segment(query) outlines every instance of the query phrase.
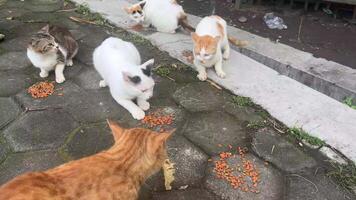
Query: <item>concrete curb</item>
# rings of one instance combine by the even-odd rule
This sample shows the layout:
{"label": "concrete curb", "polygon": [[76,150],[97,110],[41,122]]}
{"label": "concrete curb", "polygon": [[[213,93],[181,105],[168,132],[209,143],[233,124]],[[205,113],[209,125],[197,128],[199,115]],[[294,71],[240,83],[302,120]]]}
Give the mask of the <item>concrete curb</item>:
{"label": "concrete curb", "polygon": [[[312,89],[290,78],[285,76],[262,64],[234,50],[232,50],[230,59],[224,63],[224,69],[228,76],[225,80],[217,77],[214,71],[208,71],[208,77],[217,83],[221,85],[235,94],[249,97],[256,103],[260,105],[264,108],[274,117],[285,124],[289,127],[301,127],[310,134],[323,140],[327,143],[341,152],[346,156],[355,162],[356,160],[356,128],[356,111],[327,96]],[[132,25],[127,15],[120,10],[130,2],[123,0],[108,0],[104,1],[96,0],[74,0],[74,2],[81,4],[86,2],[92,11],[97,12],[101,14],[112,23],[131,32],[142,36],[149,40],[162,51],[166,51],[173,57],[191,66],[191,65],[182,54],[183,51],[192,49],[192,43],[189,35],[180,33],[174,35],[155,32],[151,33],[145,32],[141,33],[130,31],[130,25]],[[285,51],[283,58],[289,57],[298,61],[305,55],[308,61],[313,57],[304,53],[295,55],[291,52]],[[239,30],[229,27],[229,31],[231,35],[238,35],[240,39],[250,40],[240,34],[236,34]],[[189,15],[190,22],[195,25],[201,18]],[[274,48],[265,43],[255,43],[263,48]],[[281,55],[277,49],[275,55]],[[249,51],[249,49],[240,51]],[[286,49],[291,48],[286,46]]]}

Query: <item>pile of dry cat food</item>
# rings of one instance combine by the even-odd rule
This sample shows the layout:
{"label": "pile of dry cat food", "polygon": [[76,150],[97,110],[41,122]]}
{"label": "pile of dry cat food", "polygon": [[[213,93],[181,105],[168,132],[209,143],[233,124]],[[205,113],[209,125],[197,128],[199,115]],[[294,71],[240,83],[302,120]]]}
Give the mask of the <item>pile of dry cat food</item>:
{"label": "pile of dry cat food", "polygon": [[144,125],[145,124],[150,128],[158,128],[156,129],[160,132],[164,132],[165,130],[164,126],[169,125],[170,125],[173,123],[174,117],[173,115],[164,115],[159,109],[158,111],[150,113],[144,117],[145,118],[141,121]]}
{"label": "pile of dry cat food", "polygon": [[45,82],[40,82],[36,83],[30,87],[28,89],[28,93],[34,98],[44,98],[49,96],[53,94],[54,90],[54,82],[50,82],[44,81]]}
{"label": "pile of dry cat food", "polygon": [[[238,165],[235,167],[229,166],[227,160],[234,155],[229,152],[220,152],[220,159],[214,162],[215,164],[214,172],[218,178],[228,181],[231,186],[235,189],[239,189],[242,191],[247,192],[258,193],[260,192],[257,187],[260,180],[260,175],[256,167],[252,162],[245,158],[245,152],[247,152],[238,146],[239,155],[242,162],[242,166]],[[240,175],[234,175],[238,173]]]}

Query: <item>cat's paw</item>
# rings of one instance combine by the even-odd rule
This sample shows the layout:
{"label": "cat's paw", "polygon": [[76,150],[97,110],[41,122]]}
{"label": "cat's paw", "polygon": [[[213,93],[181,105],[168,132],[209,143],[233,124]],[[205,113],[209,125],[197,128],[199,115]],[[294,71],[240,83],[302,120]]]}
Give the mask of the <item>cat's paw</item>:
{"label": "cat's paw", "polygon": [[230,55],[228,51],[225,51],[223,54],[223,58],[224,60],[228,60]]}
{"label": "cat's paw", "polygon": [[138,120],[142,120],[145,116],[145,112],[142,110],[139,109],[135,110],[135,111],[131,113],[134,119]]}
{"label": "cat's paw", "polygon": [[226,76],[225,72],[221,71],[217,71],[217,75],[221,78],[225,78]]}
{"label": "cat's paw", "polygon": [[138,101],[138,105],[142,110],[147,111],[150,107],[150,103],[146,101]]}
{"label": "cat's paw", "polygon": [[41,71],[39,75],[41,78],[45,78],[48,77],[49,73],[46,71]]}
{"label": "cat's paw", "polygon": [[197,76],[199,80],[204,81],[207,79],[207,73],[205,72],[203,73],[199,73]]}
{"label": "cat's paw", "polygon": [[63,83],[65,81],[65,77],[63,76],[56,76],[56,82],[59,83]]}
{"label": "cat's paw", "polygon": [[101,80],[99,83],[99,87],[103,88],[107,86],[107,82],[106,84],[105,80]]}
{"label": "cat's paw", "polygon": [[73,66],[73,60],[72,59],[68,59],[66,62],[66,66]]}

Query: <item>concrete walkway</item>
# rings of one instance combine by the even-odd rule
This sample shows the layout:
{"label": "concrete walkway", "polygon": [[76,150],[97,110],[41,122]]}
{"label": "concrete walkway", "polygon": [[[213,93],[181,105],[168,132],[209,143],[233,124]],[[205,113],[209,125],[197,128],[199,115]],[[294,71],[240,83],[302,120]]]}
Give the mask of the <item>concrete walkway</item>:
{"label": "concrete walkway", "polygon": [[[232,51],[230,60],[224,63],[224,68],[227,73],[227,79],[219,79],[214,72],[210,72],[208,77],[229,90],[238,95],[251,97],[254,102],[262,106],[274,117],[290,127],[301,127],[310,134],[323,140],[340,151],[349,158],[356,162],[356,111],[331,98],[279,73],[264,65],[236,51]],[[182,52],[192,50],[192,42],[189,35],[185,33],[179,33],[174,35],[155,32],[150,31],[138,32],[131,31],[144,37],[152,42],[155,46],[188,65],[191,65]],[[104,1],[96,0],[73,0],[80,4],[86,3],[90,9],[101,14],[112,23],[122,28],[129,30],[134,24],[128,17],[125,12],[121,12],[122,8],[135,1],[118,0],[108,0]],[[291,52],[282,58],[285,59],[290,58],[296,60],[303,57],[304,54],[296,54],[292,51],[288,51],[284,44],[285,53]],[[229,33],[238,38],[247,39],[241,36],[241,31],[233,27],[229,27]],[[189,16],[190,23],[194,25],[198,23],[201,18],[194,16]],[[258,44],[263,46],[265,42]],[[268,48],[276,49],[272,46]]]}
{"label": "concrete walkway", "polygon": [[[226,199],[230,200],[243,199],[271,200],[326,199],[355,199],[355,195],[336,184],[334,179],[329,178],[326,174],[332,170],[329,165],[323,161],[327,160],[318,150],[299,147],[294,139],[280,133],[286,127],[280,126],[276,127],[265,122],[275,121],[261,108],[252,104],[248,99],[238,97],[223,89],[218,89],[209,83],[197,80],[195,72],[182,63],[172,58],[142,38],[118,28],[77,23],[69,19],[70,15],[81,18],[87,18],[73,11],[61,12],[45,12],[37,13],[26,7],[26,1],[8,1],[5,6],[0,7],[0,31],[6,35],[6,39],[0,43],[0,183],[4,183],[15,176],[25,172],[42,170],[54,167],[71,160],[81,158],[103,150],[112,145],[113,139],[106,124],[107,117],[115,120],[125,127],[148,127],[147,124],[134,120],[129,113],[115,102],[110,95],[108,89],[98,88],[100,77],[93,67],[91,56],[94,48],[109,36],[115,36],[134,43],[138,48],[144,60],[154,57],[156,61],[154,77],[157,84],[154,91],[154,95],[150,102],[152,106],[149,112],[174,116],[173,124],[162,127],[168,129],[177,128],[175,134],[167,143],[169,158],[174,163],[175,173],[171,191],[165,191],[162,171],[155,175],[146,182],[141,191],[140,200],[218,200]],[[80,49],[74,61],[74,66],[66,68],[65,73],[67,80],[62,84],[56,84],[54,94],[45,99],[34,99],[27,93],[27,89],[31,84],[43,80],[38,75],[39,71],[32,66],[26,58],[25,47],[31,34],[37,31],[48,22],[68,27],[74,34],[79,43]],[[231,152],[231,156],[226,159],[226,163],[231,166],[234,176],[244,176],[250,190],[244,188],[234,189],[228,181],[218,178],[215,170],[217,161],[221,160],[221,152]],[[256,186],[238,168],[243,168],[247,163],[252,164],[259,177]],[[241,157],[238,151],[238,147],[244,148],[245,156]],[[54,81],[53,73],[44,80]],[[242,56],[240,62],[246,62]],[[157,130],[161,127],[151,127]]]}

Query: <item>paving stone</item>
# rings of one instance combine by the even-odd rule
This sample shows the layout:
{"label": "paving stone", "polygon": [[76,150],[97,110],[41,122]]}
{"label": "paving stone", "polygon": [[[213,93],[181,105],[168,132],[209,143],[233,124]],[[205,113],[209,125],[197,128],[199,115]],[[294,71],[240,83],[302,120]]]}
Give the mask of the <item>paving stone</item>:
{"label": "paving stone", "polygon": [[100,80],[102,80],[102,79],[98,72],[92,67],[87,67],[82,69],[79,75],[74,78],[74,82],[81,87],[85,89],[100,89],[99,84]]}
{"label": "paving stone", "polygon": [[13,34],[9,36],[12,38],[10,39],[17,38],[23,38],[25,42],[27,42],[25,47],[22,51],[26,49],[27,47],[27,45],[30,40],[30,36],[38,31],[48,23],[19,23],[21,24],[17,24],[10,29]]}
{"label": "paving stone", "polygon": [[[233,189],[229,183],[226,180],[220,179],[214,174],[214,169],[215,165],[214,162],[209,162],[206,172],[206,177],[205,186],[208,190],[212,192],[222,199],[227,200],[245,199],[247,200],[251,199],[256,200],[278,200],[283,199],[284,183],[282,174],[272,167],[271,165],[265,166],[263,161],[251,154],[246,154],[245,158],[253,163],[258,171],[260,175],[260,181],[258,184],[257,189],[261,192],[257,194],[250,192],[244,192],[239,189]],[[228,158],[227,162],[231,167],[239,165],[243,166],[242,159],[238,156]],[[252,184],[251,180],[246,178],[245,180],[248,184]],[[213,157],[213,161],[219,160],[219,156]],[[234,175],[242,175],[234,171]]]}
{"label": "paving stone", "polygon": [[82,63],[88,66],[93,66],[92,55],[95,48],[94,47],[90,47],[80,42],[78,42],[80,50],[79,48],[77,55],[76,54],[75,59],[80,61]]}
{"label": "paving stone", "polygon": [[89,156],[109,148],[114,144],[114,141],[111,132],[106,123],[98,124],[79,128],[78,130],[68,137],[65,145],[63,146],[62,151],[72,159],[78,159],[84,157]]}
{"label": "paving stone", "polygon": [[[218,154],[219,152],[228,150],[227,144],[229,144],[235,147],[240,146],[246,146],[247,144],[246,131],[242,127],[241,122],[240,122],[231,116],[225,113],[219,111],[217,112],[207,113],[193,114],[190,119],[187,120],[187,123],[183,130],[183,134],[192,142],[197,145],[210,155]],[[219,147],[220,144],[227,145],[225,146]]]}
{"label": "paving stone", "polygon": [[26,8],[34,12],[53,12],[63,8],[63,4],[64,0],[27,0],[25,3],[25,8]]}
{"label": "paving stone", "polygon": [[21,110],[19,106],[15,101],[10,98],[0,98],[0,129],[7,124],[13,120],[20,114]]}
{"label": "paving stone", "polygon": [[84,44],[93,48],[95,48],[101,44],[104,40],[110,36],[108,32],[104,29],[100,27],[91,25],[87,25],[79,27],[79,31],[83,32],[84,33],[90,33],[80,39],[80,43]]}
{"label": "paving stone", "polygon": [[58,147],[62,144],[69,133],[79,126],[79,125],[71,116],[66,113],[58,109],[56,110],[36,111],[28,113],[12,124],[3,132],[4,136],[14,152],[20,152],[38,150],[59,148]]}
{"label": "paving stone", "polygon": [[238,119],[242,121],[252,122],[256,122],[264,120],[263,119],[259,113],[254,108],[246,106],[239,106],[231,102],[227,102],[224,106],[224,111],[234,116]]}
{"label": "paving stone", "polygon": [[265,128],[259,130],[255,135],[252,142],[252,147],[256,154],[268,161],[271,162],[281,169],[288,172],[294,172],[299,171],[305,168],[309,168],[313,167],[317,164],[315,160],[311,157],[280,136],[270,129]]}
{"label": "paving stone", "polygon": [[26,52],[10,52],[0,55],[0,70],[19,70],[31,66],[31,63],[27,57]]}
{"label": "paving stone", "polygon": [[173,95],[173,97],[177,103],[178,103],[188,110],[192,112],[217,110],[219,108],[223,105],[224,99],[221,92],[211,86],[207,83],[203,82],[196,83],[190,83],[183,87],[177,90]]}
{"label": "paving stone", "polygon": [[[25,14],[18,19],[24,22],[29,22],[31,23],[30,24],[43,23],[48,23],[65,27],[68,29],[76,29],[79,27],[78,23],[71,21],[66,15],[71,14],[69,13],[57,13],[53,12],[43,13],[35,13],[31,12],[33,13]],[[30,22],[35,22],[37,23],[32,23]]]}
{"label": "paving stone", "polygon": [[305,172],[298,174],[292,174],[286,176],[287,180],[286,200],[343,200],[356,199],[356,195],[352,194],[336,184],[333,180],[326,176],[324,170],[320,169],[316,171],[313,170],[309,172]]}
{"label": "paving stone", "polygon": [[6,97],[7,96],[15,95],[16,94],[22,90],[27,89],[31,84],[35,82],[35,81],[31,76],[23,74],[17,74],[7,71],[0,73],[0,96]]}
{"label": "paving stone", "polygon": [[10,148],[3,138],[0,138],[0,166],[1,164],[6,158],[10,151]]}
{"label": "paving stone", "polygon": [[137,125],[138,121],[133,119],[130,113],[116,102],[112,97],[108,89],[106,87],[105,89],[89,91],[84,93],[78,93],[83,96],[73,98],[75,99],[71,103],[66,105],[64,109],[69,113],[77,120],[81,122],[91,123],[92,122],[102,122],[109,118],[124,124],[123,126],[127,125],[131,128],[131,125]]}
{"label": "paving stone", "polygon": [[67,105],[75,103],[74,102],[79,104],[85,101],[84,95],[85,95],[83,91],[76,85],[70,81],[66,81],[62,84],[56,84],[55,82],[55,90],[53,94],[52,95],[45,98],[39,98],[35,99],[25,90],[18,94],[16,97],[21,104],[25,109],[32,110],[38,110],[52,108],[63,108]]}
{"label": "paving stone", "polygon": [[26,36],[20,36],[9,40],[5,40],[5,41],[0,43],[0,47],[8,51],[22,51],[26,50],[28,43],[30,39],[30,36]]}
{"label": "paving stone", "polygon": [[214,195],[203,189],[188,189],[186,190],[175,190],[167,192],[163,192],[154,194],[153,199],[154,200],[216,200],[218,199]]}
{"label": "paving stone", "polygon": [[[183,137],[178,135],[174,135],[167,143],[167,150],[170,161],[174,163],[175,173],[174,175],[175,179],[172,184],[172,189],[178,189],[183,186],[190,186],[188,187],[200,186],[203,178],[205,174],[205,169],[208,157],[205,153],[196,147],[190,142]],[[148,181],[148,183],[154,191],[165,191],[164,184],[164,178],[161,172],[157,175]]]}
{"label": "paving stone", "polygon": [[0,185],[8,181],[18,175],[22,174],[26,172],[37,171],[45,170],[59,165],[64,162],[56,151],[38,151],[36,152],[18,153],[10,155],[0,166]]}

